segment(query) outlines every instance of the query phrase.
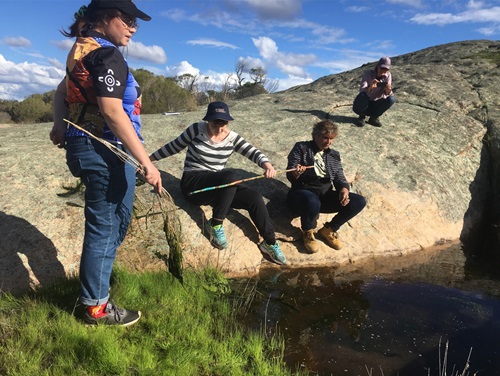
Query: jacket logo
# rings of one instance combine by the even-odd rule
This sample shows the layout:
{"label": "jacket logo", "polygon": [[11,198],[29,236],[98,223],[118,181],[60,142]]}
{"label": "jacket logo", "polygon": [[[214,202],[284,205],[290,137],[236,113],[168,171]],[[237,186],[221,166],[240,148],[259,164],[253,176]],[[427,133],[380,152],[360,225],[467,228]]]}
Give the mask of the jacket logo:
{"label": "jacket logo", "polygon": [[113,92],[114,90],[114,86],[121,86],[121,85],[120,81],[116,80],[114,76],[114,73],[112,69],[108,69],[107,73],[109,73],[104,77],[102,77],[102,76],[98,78],[99,82],[103,82],[106,84],[108,92]]}

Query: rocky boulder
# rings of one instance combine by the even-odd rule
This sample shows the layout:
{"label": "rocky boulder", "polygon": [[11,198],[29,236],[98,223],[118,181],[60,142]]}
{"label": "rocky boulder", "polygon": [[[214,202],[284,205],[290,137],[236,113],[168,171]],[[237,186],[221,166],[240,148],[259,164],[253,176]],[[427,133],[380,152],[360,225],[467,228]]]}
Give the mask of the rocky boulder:
{"label": "rocky boulder", "polygon": [[[289,185],[283,173],[273,180],[259,179],[245,183],[262,192],[282,242],[281,246],[288,260],[287,267],[320,266],[336,267],[381,256],[413,253],[437,244],[455,243],[466,239],[478,229],[485,217],[494,222],[500,219],[500,119],[498,98],[500,41],[466,41],[430,48],[393,58],[392,71],[397,102],[381,119],[383,127],[357,127],[351,107],[363,71],[375,63],[346,72],[324,77],[312,83],[277,93],[262,95],[228,103],[235,120],[230,126],[267,155],[278,171],[284,171],[288,152],[296,141],[310,139],[313,123],[329,117],[341,127],[332,147],[341,153],[344,170],[353,190],[367,198],[367,208],[339,230],[345,248],[337,252],[322,244],[319,253],[308,255],[300,241],[293,241],[299,234],[299,219],[292,216],[285,206],[285,197]],[[2,188],[0,195],[0,290],[17,290],[45,282],[53,278],[77,273],[83,232],[83,198],[76,179],[71,176],[65,164],[64,152],[52,146],[48,138],[51,124],[0,126],[0,175]],[[231,276],[257,274],[261,266],[277,267],[262,257],[257,246],[260,239],[246,212],[233,210],[224,225],[231,247],[223,252],[212,248],[202,230],[204,221],[211,216],[211,207],[194,207],[181,196],[179,185],[185,152],[156,163],[163,175],[164,185],[173,198],[167,209],[181,220],[185,268],[215,266]],[[126,240],[119,251],[119,261],[135,270],[166,269],[161,257],[169,252],[163,228],[162,208],[148,185],[140,185],[136,192],[136,214]],[[171,116],[159,115],[143,115],[143,124],[147,151],[152,152],[181,133],[187,125],[199,120],[206,114],[204,106],[195,111]],[[260,175],[261,169],[239,155],[234,155],[228,164],[244,178]],[[330,215],[320,215],[318,226],[329,219]]]}

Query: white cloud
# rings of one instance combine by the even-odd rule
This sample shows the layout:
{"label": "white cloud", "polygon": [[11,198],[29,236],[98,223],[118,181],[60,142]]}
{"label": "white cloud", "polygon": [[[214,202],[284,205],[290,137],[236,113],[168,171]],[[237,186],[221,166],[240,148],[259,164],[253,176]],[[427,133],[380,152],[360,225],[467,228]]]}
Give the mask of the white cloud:
{"label": "white cloud", "polygon": [[292,54],[279,52],[277,44],[271,38],[265,37],[261,37],[259,38],[252,38],[252,39],[260,54],[268,65],[272,65],[276,67],[284,73],[290,76],[294,76],[304,78],[308,76],[303,67],[316,61],[316,56],[312,54]]}
{"label": "white cloud", "polygon": [[354,13],[359,13],[368,11],[371,8],[364,6],[351,6],[346,8],[346,11]]}
{"label": "white cloud", "polygon": [[124,56],[134,58],[138,60],[147,61],[158,64],[163,64],[167,62],[167,57],[165,52],[162,47],[154,45],[152,46],[147,46],[140,42],[136,42],[131,40],[128,45],[124,50]]}
{"label": "white cloud", "polygon": [[313,82],[313,79],[309,77],[310,78],[291,77],[287,77],[289,78],[280,79],[277,91],[280,91],[288,89],[295,86],[307,84]]}
{"label": "white cloud", "polygon": [[48,60],[50,64],[58,69],[63,70],[65,70],[65,64],[61,63],[58,59],[53,58],[49,58],[46,60]]}
{"label": "white cloud", "polygon": [[410,21],[418,24],[435,25],[444,25],[458,23],[486,23],[491,22],[497,25],[500,21],[500,7],[485,8],[483,9],[472,7],[471,9],[457,14],[447,13],[440,13],[418,14],[411,18]]}
{"label": "white cloud", "polygon": [[209,46],[223,48],[237,49],[240,47],[235,46],[235,45],[215,40],[214,39],[200,38],[201,39],[190,40],[186,42],[191,45],[196,45]]}
{"label": "white cloud", "polygon": [[473,9],[480,9],[484,7],[486,7],[485,6],[484,2],[480,1],[470,0],[468,3],[468,8]]}
{"label": "white cloud", "polygon": [[[301,12],[302,9],[301,0],[243,0],[242,2],[247,4],[257,15],[259,18],[266,19],[291,19]],[[239,0],[233,3],[238,4]]]}
{"label": "white cloud", "polygon": [[398,4],[405,5],[417,8],[421,8],[423,5],[421,0],[386,0],[387,3],[392,4]]}
{"label": "white cloud", "polygon": [[33,63],[24,62],[17,64],[11,61],[6,60],[0,53],[0,99],[21,100],[34,93],[43,93],[55,89],[65,74],[64,69],[59,69],[52,66],[45,66]]}
{"label": "white cloud", "polygon": [[500,25],[493,25],[495,26],[479,28],[479,29],[475,30],[482,34],[486,36],[490,36],[492,35],[499,34],[500,32]]}
{"label": "white cloud", "polygon": [[6,37],[2,39],[2,43],[12,47],[28,47],[32,45],[31,41],[23,37],[18,36],[20,37]]}
{"label": "white cloud", "polygon": [[50,42],[53,44],[60,50],[69,52],[71,49],[74,43],[75,42],[71,39],[65,39],[63,40]]}
{"label": "white cloud", "polygon": [[195,76],[200,74],[200,70],[192,66],[189,62],[185,61],[182,61],[179,65],[169,66],[166,67],[166,76],[171,77],[179,76],[185,74],[190,74],[194,76]]}

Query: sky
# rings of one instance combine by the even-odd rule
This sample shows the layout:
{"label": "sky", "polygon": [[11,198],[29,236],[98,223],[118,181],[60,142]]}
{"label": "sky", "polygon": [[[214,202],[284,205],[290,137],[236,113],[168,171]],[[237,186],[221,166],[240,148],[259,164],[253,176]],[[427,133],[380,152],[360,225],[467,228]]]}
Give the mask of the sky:
{"label": "sky", "polygon": [[[392,57],[434,46],[464,40],[500,40],[500,0],[224,0],[135,0],[135,4],[152,18],[150,22],[139,21],[140,27],[123,53],[132,69],[143,68],[157,75],[172,77],[188,73],[197,78],[200,88],[217,90],[225,83],[234,80],[235,66],[240,63],[247,69],[259,67],[266,70],[269,88],[277,91],[311,82],[325,76],[353,69],[386,56]],[[66,38],[60,33],[60,29],[69,29],[76,11],[91,0],[0,0],[3,17],[0,32],[0,100],[22,100],[33,94],[44,93],[54,89],[63,77],[66,56],[74,40]],[[245,75],[246,82],[251,78]]]}

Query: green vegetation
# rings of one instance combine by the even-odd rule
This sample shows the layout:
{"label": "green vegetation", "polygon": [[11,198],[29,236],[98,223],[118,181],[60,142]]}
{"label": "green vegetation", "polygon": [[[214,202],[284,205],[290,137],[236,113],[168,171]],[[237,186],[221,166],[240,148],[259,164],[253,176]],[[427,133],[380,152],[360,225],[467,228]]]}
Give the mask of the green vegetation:
{"label": "green vegetation", "polygon": [[167,272],[133,274],[120,270],[114,272],[112,284],[112,296],[119,305],[130,308],[140,308],[144,315],[138,323],[128,328],[99,326],[95,327],[85,326],[78,317],[81,306],[75,306],[79,284],[77,279],[64,280],[34,292],[18,297],[7,294],[0,296],[0,374],[7,375],[229,375],[291,375],[283,363],[284,341],[275,337],[266,338],[262,333],[246,331],[237,324],[235,308],[239,303],[232,302],[229,293],[229,282],[217,272],[211,271],[185,273],[183,286]]}
{"label": "green vegetation", "polygon": [[[228,75],[225,83],[216,92],[214,85],[207,81],[208,77],[195,76],[187,74],[175,77],[166,77],[162,75],[156,75],[144,69],[131,70],[142,90],[142,114],[155,114],[167,112],[194,111],[198,105],[205,105],[214,100],[240,99],[255,95],[276,91],[279,82],[270,80],[266,77],[267,72],[259,67],[251,69],[240,62],[235,69],[235,73]],[[51,122],[53,118],[52,110],[55,90],[42,94],[34,94],[21,101],[0,100],[0,123],[17,123],[21,124]],[[251,81],[244,83],[243,73],[249,73]]]}
{"label": "green vegetation", "polygon": [[498,67],[500,67],[500,52],[494,51],[484,51],[478,54],[478,56],[479,58],[487,60],[494,64]]}

